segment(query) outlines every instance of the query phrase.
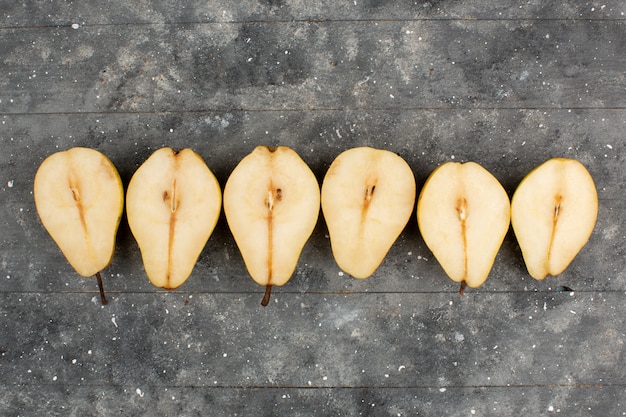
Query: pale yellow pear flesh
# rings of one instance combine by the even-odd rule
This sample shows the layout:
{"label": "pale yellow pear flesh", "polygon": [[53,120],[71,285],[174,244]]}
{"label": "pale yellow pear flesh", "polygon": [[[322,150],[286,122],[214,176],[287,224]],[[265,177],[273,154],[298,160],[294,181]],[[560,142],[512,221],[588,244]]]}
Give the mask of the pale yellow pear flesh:
{"label": "pale yellow pear flesh", "polygon": [[416,187],[414,175],[407,163],[398,155],[389,151],[367,147],[351,148],[338,155],[329,168],[322,183],[321,200],[322,209],[329,232],[333,256],[339,267],[353,277],[361,279],[370,277],[380,265],[409,220],[415,203]]}
{"label": "pale yellow pear flesh", "polygon": [[105,155],[93,149],[77,147],[53,154],[46,158],[37,171],[34,181],[34,197],[37,210],[44,226],[69,262],[78,274],[87,277],[97,274],[110,264],[114,252],[116,235],[123,209],[123,189],[120,177],[114,165]]}
{"label": "pale yellow pear flesh", "polygon": [[509,227],[510,219],[510,203],[507,193],[497,179],[480,165],[472,162],[462,163],[448,162],[435,169],[428,178],[419,196],[417,210],[418,223],[423,239],[448,276],[454,281],[473,288],[481,286],[487,278]]}
{"label": "pale yellow pear flesh", "polygon": [[222,199],[220,186],[216,178],[200,156],[191,149],[184,149],[178,152],[168,148],[161,148],[153,153],[136,171],[128,186],[126,202],[128,223],[140,249],[146,274],[155,286],[167,289],[175,289],[184,283],[189,277],[205,245],[213,231],[219,217]]}
{"label": "pale yellow pear flesh", "polygon": [[563,272],[590,238],[596,223],[598,208],[598,198],[595,184],[587,169],[577,160],[562,158],[554,158],[537,167],[526,176],[519,185],[512,198],[512,225],[530,275],[535,279],[542,280],[548,275],[557,275]]}
{"label": "pale yellow pear flesh", "polygon": [[224,191],[224,209],[227,221],[250,276],[259,284],[267,287],[284,285],[294,273],[303,247],[313,231],[318,219],[320,207],[320,193],[318,183],[312,171],[296,152],[287,147],[268,148],[267,146],[259,146],[241,160],[228,178]]}

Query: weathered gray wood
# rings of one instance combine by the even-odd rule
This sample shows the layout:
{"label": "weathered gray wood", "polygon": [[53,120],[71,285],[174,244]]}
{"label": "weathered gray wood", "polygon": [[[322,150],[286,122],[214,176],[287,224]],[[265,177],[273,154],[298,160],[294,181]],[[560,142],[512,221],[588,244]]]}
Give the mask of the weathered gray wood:
{"label": "weathered gray wood", "polygon": [[0,44],[4,45],[0,78],[0,113],[129,112],[229,110],[381,108],[624,108],[626,31],[623,21],[453,21],[310,22],[103,26],[75,30],[67,27],[0,30]]}
{"label": "weathered gray wood", "polygon": [[[626,289],[626,277],[624,265],[626,220],[623,216],[625,177],[623,126],[623,112],[614,110],[490,110],[404,111],[235,112],[217,113],[48,115],[5,115],[0,125],[0,134],[6,139],[4,152],[0,154],[0,169],[6,176],[2,190],[5,203],[0,209],[4,230],[0,267],[5,291],[43,291],[47,292],[96,290],[95,280],[84,280],[76,275],[40,224],[32,198],[32,181],[37,168],[45,156],[69,146],[93,146],[108,155],[117,166],[125,184],[139,165],[160,146],[193,147],[215,172],[222,186],[237,162],[258,144],[288,144],[294,147],[312,167],[320,182],[333,159],[345,148],[361,145],[379,146],[397,152],[406,159],[414,171],[419,188],[437,164],[451,160],[479,162],[492,172],[511,194],[524,175],[547,158],[561,156],[578,158],[586,165],[596,180],[600,201],[600,211],[596,232],[571,266],[560,276],[539,283],[529,277],[512,233],[507,238],[497,260],[491,277],[480,291],[549,291],[564,285],[578,291]],[[342,276],[334,263],[322,217],[304,251],[293,281],[276,292],[338,291],[455,292],[458,286],[449,280],[421,239],[414,216],[376,275],[365,282]],[[197,292],[253,292],[262,291],[249,278],[225,221],[221,219],[190,280],[179,290]],[[105,272],[105,286],[110,291],[155,291],[145,276],[137,247],[123,218],[113,264]]]}
{"label": "weathered gray wood", "polygon": [[541,386],[624,386],[626,371],[622,365],[626,328],[623,318],[624,292],[584,293],[473,293],[461,298],[456,294],[282,294],[264,309],[255,294],[120,294],[111,297],[110,304],[102,308],[97,298],[59,294],[2,294],[1,299],[2,360],[0,365],[5,385],[43,385],[57,384],[95,386],[114,385],[136,387],[253,387],[292,388],[324,387],[403,388]]}
{"label": "weathered gray wood", "polygon": [[[86,298],[44,294],[2,295],[2,335],[2,410],[8,415],[28,411],[34,414],[71,415],[206,415],[208,409],[223,415],[353,415],[359,413],[370,415],[465,415],[474,410],[478,415],[561,412],[568,415],[613,415],[624,408],[623,315],[624,293],[561,294],[556,298],[533,292],[529,294],[472,294],[462,299],[444,294],[289,295],[263,309],[255,296],[151,294],[128,294],[112,297],[111,304],[104,308]],[[494,304],[502,313],[494,316]]]}
{"label": "weathered gray wood", "polygon": [[38,415],[72,417],[104,415],[145,416],[189,416],[200,417],[218,414],[222,416],[330,416],[402,416],[425,415],[429,416],[550,415],[585,416],[621,416],[624,405],[623,386],[558,386],[502,387],[440,388],[258,388],[251,389],[243,388],[159,386],[84,386],[51,384],[41,392],[31,385],[12,387],[0,387],[0,393],[12,407],[8,410],[17,412],[27,409]]}
{"label": "weathered gray wood", "polygon": [[[39,416],[378,415],[523,415],[612,416],[626,413],[625,321],[626,307],[625,129],[626,125],[626,4],[622,0],[549,2],[478,1],[235,1],[171,2],[0,0],[0,403],[0,415]],[[260,308],[262,290],[248,276],[223,217],[188,282],[175,292],[155,290],[144,274],[139,252],[123,218],[113,263],[103,274],[110,305],[100,307],[95,280],[77,277],[40,224],[32,200],[32,180],[39,163],[52,152],[78,145],[100,149],[114,161],[125,183],[151,152],[164,145],[198,150],[223,184],[238,161],[258,144],[285,145],[296,148],[321,181],[332,159],[347,148],[366,145],[397,151],[412,166],[419,187],[438,164],[451,160],[480,162],[500,180],[510,195],[527,171],[552,156],[579,158],[595,177],[600,199],[598,223],[589,243],[563,275],[538,282],[528,276],[512,232],[507,236],[486,285],[461,297],[422,241],[414,217],[375,275],[364,281],[342,275],[333,260],[323,218],[306,246],[292,281],[275,290],[270,307]]]}
{"label": "weathered gray wood", "polygon": [[624,20],[626,8],[621,0],[609,0],[597,3],[579,0],[563,2],[526,2],[487,0],[453,1],[446,2],[405,0],[401,1],[367,0],[301,2],[278,0],[242,0],[235,2],[224,0],[180,4],[166,1],[134,2],[111,0],[95,4],[73,1],[51,1],[40,0],[21,2],[2,0],[0,4],[0,27],[49,26],[77,24],[81,25],[134,24],[188,22],[203,22],[325,20],[353,20],[494,19],[589,19],[602,20],[609,19]]}

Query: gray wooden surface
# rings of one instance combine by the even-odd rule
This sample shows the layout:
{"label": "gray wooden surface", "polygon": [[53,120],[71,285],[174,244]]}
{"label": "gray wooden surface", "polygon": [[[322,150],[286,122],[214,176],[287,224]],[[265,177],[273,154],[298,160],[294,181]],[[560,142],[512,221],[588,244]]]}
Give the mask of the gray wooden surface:
{"label": "gray wooden surface", "polygon": [[[0,416],[172,416],[241,415],[496,416],[513,415],[626,416],[626,264],[625,173],[626,83],[626,4],[620,0],[600,2],[424,1],[345,1],[261,0],[189,2],[145,1],[68,2],[0,0],[0,225]],[[100,306],[95,280],[78,277],[42,227],[33,205],[33,174],[47,154],[73,146],[92,146],[112,158],[126,185],[136,168],[159,146],[190,147],[201,154],[223,185],[237,162],[259,144],[292,146],[311,167],[320,181],[335,156],[349,147],[368,145],[396,151],[412,166],[419,188],[433,168],[446,161],[477,161],[491,171],[511,194],[526,172],[552,156],[572,157],[584,163],[595,179],[600,201],[598,223],[589,243],[563,275],[538,282],[528,276],[513,234],[508,233],[486,285],[461,297],[425,245],[413,217],[376,274],[363,282],[342,274],[334,263],[323,217],[305,248],[292,281],[275,290],[269,307],[260,307],[263,290],[249,278],[223,215],[187,283],[173,292],[158,291],[146,278],[136,244],[123,218],[113,262],[103,275],[110,304]]]}

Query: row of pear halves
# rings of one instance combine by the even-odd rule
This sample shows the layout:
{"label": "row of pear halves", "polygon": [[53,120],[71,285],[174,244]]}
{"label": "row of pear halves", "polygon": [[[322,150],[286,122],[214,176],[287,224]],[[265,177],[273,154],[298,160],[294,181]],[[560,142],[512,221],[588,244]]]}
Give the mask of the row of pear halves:
{"label": "row of pear halves", "polygon": [[[321,207],[328,229],[334,259],[341,269],[356,278],[367,278],[374,273],[410,219],[416,201],[416,185],[412,170],[401,157],[390,151],[368,147],[357,147],[342,152],[331,164],[320,187],[315,175],[295,151],[287,147],[259,146],[241,160],[230,175],[222,192],[218,181],[200,156],[189,148],[177,151],[164,147],[154,152],[133,174],[126,192],[125,206],[129,225],[140,249],[146,274],[155,286],[170,289],[177,288],[187,280],[216,224],[223,206],[227,221],[251,278],[266,288],[262,304],[268,305],[272,287],[285,284],[294,273],[301,251],[316,225]],[[508,229],[512,225],[530,275],[537,279],[560,274],[570,263],[590,238],[597,218],[597,192],[591,175],[581,163],[573,159],[553,158],[537,167],[521,181],[511,200],[498,180],[478,163],[443,163],[430,174],[417,199],[417,222],[425,243],[451,279],[464,286],[479,287],[486,280]],[[76,271],[83,276],[97,275],[102,301],[106,303],[99,272],[111,263],[117,230],[124,206],[123,187],[117,170],[108,158],[94,149],[76,147],[50,155],[40,166],[35,177],[34,192],[37,209],[43,224]],[[65,176],[68,181],[58,181],[59,176]]]}

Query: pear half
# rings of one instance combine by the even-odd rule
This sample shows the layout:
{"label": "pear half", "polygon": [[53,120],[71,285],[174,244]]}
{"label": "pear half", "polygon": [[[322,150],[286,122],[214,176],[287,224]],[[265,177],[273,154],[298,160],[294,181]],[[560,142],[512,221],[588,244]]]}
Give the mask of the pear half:
{"label": "pear half", "polygon": [[283,286],[291,277],[295,270],[301,251],[316,225],[320,208],[320,193],[318,183],[312,171],[296,152],[287,147],[270,148],[266,146],[259,146],[240,161],[227,180],[224,191],[224,210],[228,224],[250,275],[259,284],[267,288],[261,305],[268,305],[272,286]]}
{"label": "pear half", "polygon": [[479,164],[472,162],[463,163],[447,162],[435,169],[428,178],[419,196],[417,208],[418,223],[423,239],[448,276],[454,281],[461,283],[461,295],[465,285],[474,288],[481,286],[487,278],[509,227],[510,221],[510,203],[507,193],[497,179]]}
{"label": "pear half", "polygon": [[555,158],[547,161],[533,170],[521,181],[512,198],[512,225],[530,275],[537,280],[542,280],[548,275],[557,275],[563,272],[590,238],[596,223],[598,208],[598,199],[595,184],[587,169],[577,160],[562,158]]}
{"label": "pear half", "polygon": [[379,266],[409,220],[415,203],[416,185],[412,170],[402,158],[393,152],[369,147],[360,147],[347,150],[338,155],[329,168],[323,181],[321,195],[322,210],[328,227],[333,255],[339,267],[355,278],[364,279],[372,275]]}
{"label": "pear half", "polygon": [[114,252],[116,235],[123,209],[123,188],[119,174],[112,162],[105,155],[93,149],[76,147],[65,151],[55,153],[47,157],[39,167],[34,180],[34,197],[37,210],[43,224],[68,261],[78,274],[87,277],[96,275],[100,289],[101,300],[103,304],[107,303],[103,290],[100,272],[110,264]]}
{"label": "pear half", "polygon": [[132,177],[128,187],[126,200],[128,223],[140,249],[146,274],[154,286],[169,289],[175,289],[184,283],[190,275],[198,259],[218,220],[221,209],[221,191],[218,181],[200,156],[191,149],[176,151],[170,148],[161,148],[153,153],[137,170]]}

